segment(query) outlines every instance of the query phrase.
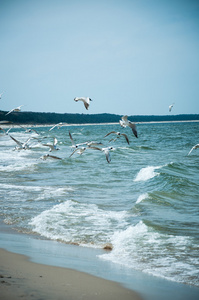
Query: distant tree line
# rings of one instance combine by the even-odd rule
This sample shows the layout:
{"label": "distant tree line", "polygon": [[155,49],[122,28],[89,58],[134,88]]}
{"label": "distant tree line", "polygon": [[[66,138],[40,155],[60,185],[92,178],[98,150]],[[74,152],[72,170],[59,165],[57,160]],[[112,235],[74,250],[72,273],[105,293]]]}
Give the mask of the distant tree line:
{"label": "distant tree line", "polygon": [[[60,113],[28,112],[13,112],[6,116],[7,111],[0,111],[0,122],[4,121],[8,121],[14,124],[56,124],[60,122],[71,124],[96,123],[113,123],[117,122],[121,119],[122,115],[110,114],[106,113],[96,114],[76,114],[64,113]],[[180,121],[199,120],[199,114],[182,114],[178,115],[142,115],[128,116],[128,120],[135,122],[143,122],[166,121]]]}

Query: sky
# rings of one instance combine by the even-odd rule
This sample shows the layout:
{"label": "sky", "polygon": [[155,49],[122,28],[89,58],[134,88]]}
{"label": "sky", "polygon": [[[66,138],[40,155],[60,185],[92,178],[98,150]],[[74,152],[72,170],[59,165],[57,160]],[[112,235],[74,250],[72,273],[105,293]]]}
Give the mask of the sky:
{"label": "sky", "polygon": [[[3,93],[0,103],[0,110],[8,111],[20,105],[23,111],[67,113],[80,113],[87,114],[110,113],[122,115],[157,115],[180,114],[199,114],[199,0],[193,0],[65,0],[0,0],[0,93]],[[83,96],[93,99],[88,110],[85,109],[82,102],[75,102],[73,98]],[[169,113],[168,106],[174,102],[173,110]]]}

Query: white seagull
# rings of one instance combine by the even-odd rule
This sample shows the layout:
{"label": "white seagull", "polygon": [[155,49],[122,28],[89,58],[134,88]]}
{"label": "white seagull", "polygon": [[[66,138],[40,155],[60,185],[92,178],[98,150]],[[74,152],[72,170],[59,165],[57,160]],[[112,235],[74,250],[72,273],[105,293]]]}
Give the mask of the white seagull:
{"label": "white seagull", "polygon": [[21,111],[21,107],[25,105],[20,105],[22,106],[18,106],[18,107],[11,110],[7,113],[5,114],[7,115],[13,112],[20,112]]}
{"label": "white seagull", "polygon": [[90,101],[94,101],[90,98],[88,97],[76,97],[75,96],[74,101],[78,102],[76,101],[83,101],[85,108],[88,110],[90,103]]}
{"label": "white seagull", "polygon": [[50,131],[52,130],[56,127],[58,127],[58,129],[64,125],[61,121],[60,123],[56,124],[48,130]]}
{"label": "white seagull", "polygon": [[94,141],[89,141],[84,144],[86,144],[88,148],[96,145],[104,145],[100,142]]}
{"label": "white seagull", "polygon": [[188,155],[190,155],[191,152],[195,149],[199,148],[199,144],[196,144],[196,145],[192,147],[193,148],[189,151]]}
{"label": "white seagull", "polygon": [[126,115],[121,118],[123,120],[119,120],[119,122],[122,128],[123,127],[127,127],[127,126],[131,128],[136,138],[138,138],[138,136],[136,128],[136,124],[128,120],[128,116]]}
{"label": "white seagull", "polygon": [[19,126],[25,130],[25,133],[31,133],[29,132],[33,131],[37,134],[39,135],[39,134],[36,130],[31,128],[27,128],[23,126],[19,125]]}
{"label": "white seagull", "polygon": [[71,140],[72,144],[71,148],[74,149],[78,148],[79,146],[86,145],[88,142],[81,143],[77,144],[75,143],[69,130],[69,136]]}
{"label": "white seagull", "polygon": [[170,113],[174,105],[174,103],[170,105],[169,107],[169,111]]}
{"label": "white seagull", "polygon": [[59,157],[48,154],[41,156],[40,159],[45,160],[48,158],[52,158],[55,159],[60,160],[63,158],[59,158]]}
{"label": "white seagull", "polygon": [[44,144],[43,145],[43,146],[47,146],[51,149],[49,149],[50,152],[55,151],[60,149],[56,147],[58,146],[56,146],[58,142],[57,138],[54,138],[54,140],[53,144],[48,144],[50,143]]}
{"label": "white seagull", "polygon": [[3,91],[0,95],[0,99],[1,99],[3,94],[5,93]]}
{"label": "white seagull", "polygon": [[112,131],[108,133],[103,137],[106,137],[111,134],[115,134],[118,136],[114,139],[112,139],[108,142],[113,141],[117,140],[115,139],[122,137],[120,136],[124,136],[128,144],[129,144],[129,140],[126,134],[125,133],[115,132],[117,131]]}
{"label": "white seagull", "polygon": [[91,147],[92,149],[99,150],[105,153],[106,159],[109,164],[111,161],[110,150],[113,150],[115,148],[111,147],[101,148],[95,147]]}
{"label": "white seagull", "polygon": [[86,147],[82,147],[80,148],[76,148],[69,157],[70,157],[76,152],[80,155],[84,154],[83,153],[86,149]]}
{"label": "white seagull", "polygon": [[24,149],[25,150],[30,148],[28,144],[28,142],[29,142],[31,138],[28,138],[26,142],[24,143],[21,142],[17,140],[13,137],[10,135],[9,135],[11,139],[15,141],[18,146],[18,148],[16,145],[15,150],[20,150]]}

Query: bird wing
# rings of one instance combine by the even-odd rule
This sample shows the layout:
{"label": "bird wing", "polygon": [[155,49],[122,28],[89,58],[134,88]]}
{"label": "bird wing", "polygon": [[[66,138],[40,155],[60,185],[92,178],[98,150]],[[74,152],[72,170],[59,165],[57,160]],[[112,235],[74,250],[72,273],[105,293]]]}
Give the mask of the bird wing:
{"label": "bird wing", "polygon": [[53,130],[57,125],[58,124],[55,125],[49,129],[49,131]]}
{"label": "bird wing", "polygon": [[20,147],[24,146],[23,145],[20,141],[16,140],[15,138],[10,135],[9,135],[19,146]]}
{"label": "bird wing", "polygon": [[82,100],[84,103],[85,108],[88,110],[89,106],[89,104],[86,100]]}
{"label": "bird wing", "polygon": [[115,131],[112,131],[108,133],[103,137],[105,137],[113,133],[117,134],[116,133]]}
{"label": "bird wing", "polygon": [[71,140],[73,146],[74,144],[75,146],[75,143],[69,130],[69,136]]}
{"label": "bird wing", "polygon": [[48,157],[52,157],[50,158],[61,160],[63,158],[56,157],[58,156],[48,155]]}
{"label": "bird wing", "polygon": [[191,152],[195,149],[199,148],[199,144],[196,144],[196,145],[192,147],[188,154],[189,156]]}
{"label": "bird wing", "polygon": [[128,126],[129,124],[129,126],[132,130],[136,138],[138,138],[138,136],[135,123],[129,122]]}
{"label": "bird wing", "polygon": [[189,156],[191,153],[194,149],[194,147],[192,147],[188,154]]}
{"label": "bird wing", "polygon": [[121,120],[122,119],[126,124],[128,121],[128,117],[129,116],[126,115],[122,116]]}
{"label": "bird wing", "polygon": [[76,148],[71,154],[69,157],[70,157],[78,150],[80,149]]}
{"label": "bird wing", "polygon": [[105,149],[104,151],[106,158],[107,162],[110,163],[111,159],[110,153],[108,149]]}
{"label": "bird wing", "polygon": [[48,147],[52,150],[54,148],[53,145],[49,144],[42,144],[43,146],[47,146]]}
{"label": "bird wing", "polygon": [[125,133],[121,133],[121,136],[122,134],[125,138],[128,144],[129,144],[129,140],[127,135]]}
{"label": "bird wing", "polygon": [[57,138],[54,138],[54,143],[53,144],[54,146],[57,145],[58,141]]}
{"label": "bird wing", "polygon": [[14,109],[10,110],[8,113],[4,114],[7,115],[14,111]]}

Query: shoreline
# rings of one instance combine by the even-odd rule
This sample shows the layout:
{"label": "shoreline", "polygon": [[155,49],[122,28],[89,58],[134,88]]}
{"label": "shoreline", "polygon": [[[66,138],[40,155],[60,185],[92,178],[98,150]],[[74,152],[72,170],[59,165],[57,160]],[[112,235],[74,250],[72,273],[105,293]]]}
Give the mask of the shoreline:
{"label": "shoreline", "polygon": [[1,259],[0,266],[0,276],[1,290],[0,299],[9,300],[16,300],[23,297],[27,300],[32,299],[43,299],[76,300],[80,299],[91,300],[95,299],[102,300],[119,300],[123,299],[130,300],[141,300],[141,298],[134,292],[123,287],[116,283],[102,279],[77,271],[69,269],[58,267],[39,264],[29,261],[28,257],[18,254],[12,253],[0,248],[0,255]]}
{"label": "shoreline", "polygon": [[[0,129],[9,128],[12,126],[14,128],[22,128],[24,125],[24,128],[33,127],[31,128],[47,127],[51,127],[56,123],[46,124],[20,124],[4,123],[0,123]],[[158,121],[140,122],[133,122],[136,124],[160,124],[177,123],[198,123],[199,121],[199,120],[183,120],[179,121],[178,120],[174,121]],[[64,121],[62,127],[79,126],[88,126],[95,125],[93,126],[106,125],[119,125],[119,122],[101,123],[64,123]],[[3,122],[2,120],[1,122]]]}
{"label": "shoreline", "polygon": [[[30,235],[16,231],[4,223],[0,222],[0,230],[1,250],[12,252],[17,262],[18,258],[15,255],[25,255],[25,261],[29,257],[28,261],[32,263],[36,266],[48,267],[54,272],[53,270],[59,267],[67,272],[73,270],[78,277],[84,275],[88,278],[94,278],[96,286],[98,282],[105,281],[107,286],[112,283],[121,289],[122,296],[118,290],[119,299],[115,293],[112,299],[110,294],[103,295],[100,299],[101,292],[99,290],[99,295],[85,298],[77,298],[77,295],[67,298],[65,293],[64,298],[60,295],[53,298],[52,299],[65,299],[72,300],[83,299],[88,300],[92,299],[107,300],[111,299],[118,300],[122,299],[125,300],[129,299],[133,300],[135,294],[135,299],[152,300],[170,300],[170,298],[177,300],[198,300],[199,288],[197,287],[171,281],[158,277],[156,277],[109,262],[99,259],[98,255],[102,254],[106,250],[100,249],[83,247],[74,245],[60,243],[56,241],[44,239],[39,236]],[[20,298],[6,298],[6,294],[13,290],[12,284],[15,282],[21,292],[21,296],[27,289],[36,291],[38,287],[42,282],[40,277],[29,277],[28,286],[25,281],[20,281],[16,274],[21,274],[22,278],[32,275],[23,273],[23,271],[16,271],[16,266],[14,261],[11,265],[9,271],[6,271],[6,266],[3,254],[0,253],[0,275],[3,275],[0,281],[5,281],[4,284],[0,282],[5,292],[3,299],[0,293],[0,300],[6,299],[13,300]],[[31,286],[32,280],[37,282],[37,286]],[[31,294],[27,294],[25,300],[33,299],[35,297],[27,298]],[[41,286],[41,293],[45,293],[46,289]],[[48,295],[41,297],[41,299],[50,299]],[[132,291],[131,298],[128,298],[129,290]],[[13,281],[5,277],[11,276]],[[29,266],[24,270],[28,273]],[[56,281],[60,276],[55,276]],[[84,283],[89,285],[89,280]],[[15,268],[15,274],[11,275]],[[62,290],[65,283],[62,282]],[[47,282],[50,279],[46,278]],[[35,299],[39,299],[37,296]]]}

